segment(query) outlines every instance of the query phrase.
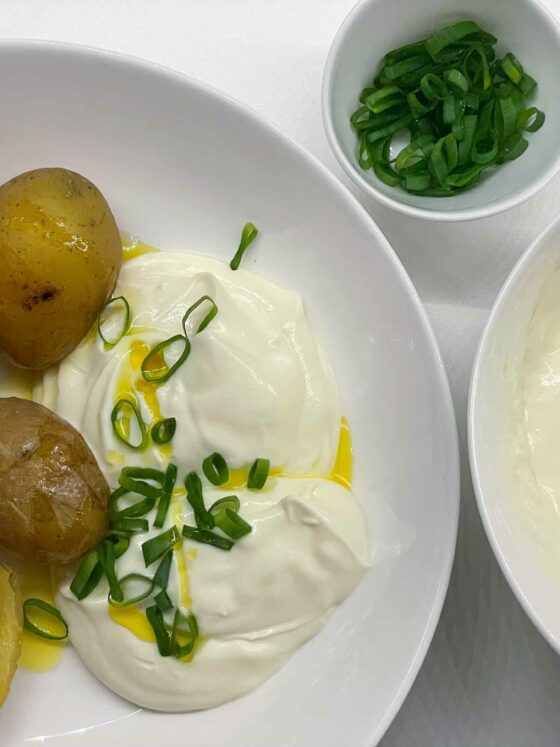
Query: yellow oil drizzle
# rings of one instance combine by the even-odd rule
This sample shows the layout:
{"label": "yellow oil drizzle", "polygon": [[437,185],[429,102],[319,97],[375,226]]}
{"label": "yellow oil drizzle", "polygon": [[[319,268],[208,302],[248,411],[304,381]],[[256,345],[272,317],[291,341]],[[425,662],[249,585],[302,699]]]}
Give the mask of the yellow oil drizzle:
{"label": "yellow oil drizzle", "polygon": [[159,252],[160,250],[152,246],[146,244],[129,236],[123,235],[121,236],[122,242],[122,254],[123,262],[126,262],[136,257],[149,253]]}
{"label": "yellow oil drizzle", "polygon": [[352,444],[350,427],[345,417],[342,417],[337,452],[334,465],[329,477],[330,480],[338,483],[350,491],[352,486],[353,460]]}
{"label": "yellow oil drizzle", "polygon": [[[52,641],[38,637],[23,629],[22,638],[22,644],[19,665],[28,670],[36,672],[42,672],[55,668],[59,662],[65,643],[61,641]],[[44,600],[55,606],[54,591],[49,566],[24,566],[17,570],[23,598],[36,597]]]}
{"label": "yellow oil drizzle", "polygon": [[108,612],[113,621],[126,628],[138,638],[147,642],[155,642],[156,640],[153,630],[144,613],[136,606],[121,607],[121,608],[108,605]]}

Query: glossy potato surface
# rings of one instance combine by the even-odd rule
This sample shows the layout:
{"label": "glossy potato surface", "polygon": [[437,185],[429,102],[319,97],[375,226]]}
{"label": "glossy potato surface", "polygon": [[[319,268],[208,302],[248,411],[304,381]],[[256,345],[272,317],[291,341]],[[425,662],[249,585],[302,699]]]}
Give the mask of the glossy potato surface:
{"label": "glossy potato surface", "polygon": [[110,491],[93,454],[80,434],[68,423],[43,406],[33,402],[13,397],[0,399],[0,540],[0,548],[17,557],[36,562],[61,563],[78,558],[98,543],[107,532],[107,505]]}
{"label": "glossy potato surface", "polygon": [[79,174],[60,168],[45,168],[23,173],[0,186],[0,347],[17,365],[35,369],[43,369],[56,363],[69,354],[87,333],[114,289],[122,259],[122,247],[117,225],[107,202],[96,186]]}

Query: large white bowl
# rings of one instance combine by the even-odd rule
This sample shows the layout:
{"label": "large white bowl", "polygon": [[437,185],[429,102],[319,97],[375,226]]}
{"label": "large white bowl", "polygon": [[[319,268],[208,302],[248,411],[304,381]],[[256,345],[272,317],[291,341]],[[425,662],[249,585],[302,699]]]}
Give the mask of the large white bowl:
{"label": "large white bowl", "polygon": [[[340,164],[353,181],[368,194],[387,206],[409,215],[436,220],[467,220],[481,218],[510,209],[536,194],[560,170],[560,106],[556,74],[560,59],[560,26],[538,0],[510,0],[506,3],[486,0],[362,0],[351,12],[336,35],[325,66],[322,97],[323,122],[330,145]],[[350,123],[350,117],[358,105],[358,97],[365,86],[370,84],[385,52],[429,35],[442,26],[464,19],[473,19],[498,38],[497,54],[512,51],[538,83],[537,93],[532,102],[546,113],[547,121],[539,132],[529,136],[530,144],[525,154],[517,160],[486,172],[481,182],[472,189],[451,197],[439,198],[416,195],[385,185],[371,172],[362,170],[357,163],[357,137]]]}
{"label": "large white bowl", "polygon": [[523,255],[505,283],[492,310],[477,353],[472,378],[469,407],[469,445],[472,475],[479,508],[489,540],[510,586],[539,630],[556,650],[560,653],[560,622],[558,592],[560,577],[560,521],[551,506],[548,512],[519,469],[524,455],[528,456],[527,436],[524,427],[518,375],[523,363],[527,338],[527,328],[544,284],[552,272],[560,266],[560,216],[534,242]]}
{"label": "large white bowl", "polygon": [[2,102],[0,182],[19,172],[43,165],[62,165],[86,174],[104,190],[121,227],[164,249],[197,251],[230,260],[244,222],[253,220],[261,235],[245,261],[254,269],[302,292],[312,323],[326,344],[339,380],[345,412],[353,430],[355,453],[355,487],[367,515],[374,554],[374,567],[320,635],[303,648],[278,674],[251,695],[214,710],[183,715],[165,715],[139,710],[99,685],[70,649],[58,670],[40,676],[18,671],[10,697],[0,714],[0,743],[14,747],[38,740],[54,747],[106,745],[248,747],[370,746],[381,737],[401,704],[423,660],[441,610],[454,552],[458,511],[458,447],[448,384],[435,341],[414,288],[382,234],[353,198],[324,167],[257,116],[227,98],[176,73],[143,62],[84,48],[44,43],[10,42],[0,43],[0,98]]}

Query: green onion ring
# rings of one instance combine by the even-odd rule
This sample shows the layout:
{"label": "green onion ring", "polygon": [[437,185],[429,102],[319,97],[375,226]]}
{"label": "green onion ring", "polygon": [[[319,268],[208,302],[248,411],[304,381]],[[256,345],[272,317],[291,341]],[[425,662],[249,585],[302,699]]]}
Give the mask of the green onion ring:
{"label": "green onion ring", "polygon": [[[105,344],[111,347],[115,346],[129,330],[131,322],[131,311],[130,306],[127,300],[124,296],[119,296],[110,299],[102,308],[97,321],[97,327],[99,335]],[[122,303],[124,310],[123,321],[118,335],[114,339],[109,339],[103,334],[102,327],[104,321],[102,318],[107,309],[117,302]]]}
{"label": "green onion ring", "polygon": [[142,516],[149,512],[155,504],[155,498],[150,497],[146,497],[136,503],[121,509],[118,508],[118,500],[131,492],[125,488],[119,486],[111,495],[109,499],[108,510],[110,521],[113,523],[122,518],[129,517],[137,517]]}
{"label": "green onion ring", "polygon": [[119,581],[116,575],[115,566],[115,545],[109,540],[104,540],[99,546],[97,551],[100,563],[102,567],[110,588],[110,595],[115,602],[122,602],[124,599],[124,594]]}
{"label": "green onion ring", "polygon": [[240,509],[240,503],[239,498],[235,495],[231,495],[219,499],[214,502],[211,506],[209,512],[214,516],[218,513],[226,509],[230,509],[235,512],[238,512]]}
{"label": "green onion ring", "polygon": [[211,531],[204,529],[200,529],[186,525],[184,525],[182,531],[183,536],[189,539],[203,544],[207,544],[222,550],[229,551],[233,547],[234,542]]}
{"label": "green onion ring", "polygon": [[166,591],[163,588],[158,594],[154,596],[154,601],[162,613],[167,611],[173,608],[173,604],[171,600]]}
{"label": "green onion ring", "polygon": [[223,511],[221,511],[215,515],[215,522],[217,527],[229,537],[234,540],[239,539],[252,531],[252,526],[235,512],[228,508]]}
{"label": "green onion ring", "polygon": [[98,553],[95,548],[89,552],[82,561],[79,566],[70,585],[70,589],[77,599],[81,600],[87,597],[97,586],[103,575],[103,569],[99,561]]}
{"label": "green onion ring", "polygon": [[196,526],[201,529],[212,529],[214,526],[214,520],[212,516],[207,510],[204,503],[202,488],[202,484],[200,479],[196,472],[192,471],[185,477],[185,485],[187,492],[187,500],[194,511]]}
{"label": "green onion ring", "polygon": [[146,617],[151,626],[155,636],[159,654],[164,657],[172,654],[170,636],[165,626],[163,618],[163,614],[159,608],[156,605],[146,608]]}
{"label": "green onion ring", "polygon": [[186,326],[187,321],[192,312],[194,312],[204,301],[208,301],[211,305],[211,308],[198,326],[195,335],[201,332],[205,329],[218,313],[218,307],[214,300],[209,295],[205,295],[201,297],[193,304],[189,307],[183,316],[182,321],[182,325],[184,336],[188,337]]}
{"label": "green onion ring", "polygon": [[177,476],[177,468],[175,464],[169,463],[164,474],[162,490],[159,497],[157,510],[153,525],[159,528],[163,527],[166,518],[170,503]]}
{"label": "green onion ring", "polygon": [[[25,629],[38,637],[54,641],[60,641],[65,640],[68,636],[68,625],[61,613],[58,609],[42,599],[36,598],[27,598],[23,603],[23,624]],[[52,617],[64,627],[64,634],[57,634],[50,631],[33,622],[29,616],[29,610],[33,608],[38,609]]]}
{"label": "green onion ring", "polygon": [[241,261],[246,250],[258,235],[258,230],[252,222],[247,222],[243,228],[241,238],[238,249],[230,263],[230,268],[234,271],[238,269]]}
{"label": "green onion ring", "polygon": [[[108,601],[111,606],[118,607],[126,607],[140,602],[147,598],[152,593],[154,585],[154,580],[141,574],[135,573],[130,573],[120,579],[120,584],[123,591],[124,597],[122,601],[116,601],[112,596],[111,592],[109,592]],[[126,585],[134,581],[141,582],[146,584],[146,589],[134,597],[126,598]]]}
{"label": "green onion ring", "polygon": [[257,458],[251,467],[248,475],[247,488],[252,489],[259,490],[263,488],[267,480],[270,468],[270,460],[262,458]]}
{"label": "green onion ring", "polygon": [[[171,633],[171,649],[174,656],[178,659],[183,658],[191,653],[198,637],[198,626],[195,616],[191,613],[186,617],[178,610],[176,610]],[[182,646],[179,644],[178,635],[180,632],[184,634],[187,632],[178,626],[183,619],[188,624],[188,633],[190,636],[190,641],[186,644]]]}
{"label": "green onion ring", "polygon": [[172,561],[172,550],[170,549],[163,555],[162,559],[154,576],[154,585],[159,586],[163,590],[167,589]]}
{"label": "green onion ring", "polygon": [[120,532],[129,533],[140,533],[148,531],[149,527],[149,523],[147,519],[127,516],[116,520],[112,525],[112,529]]}
{"label": "green onion ring", "polygon": [[[181,334],[177,334],[159,343],[151,349],[142,362],[141,367],[142,374],[144,379],[149,382],[162,383],[166,381],[179,369],[189,356],[191,347],[188,338]],[[177,341],[182,341],[183,349],[177,361],[169,368],[162,352],[163,351]],[[164,364],[154,370],[150,370],[150,361],[155,359],[160,354]]]}
{"label": "green onion ring", "polygon": [[226,462],[222,455],[217,452],[214,452],[202,461],[202,468],[204,473],[209,482],[218,487],[228,481],[229,477],[229,470]]}
{"label": "green onion ring", "polygon": [[151,432],[152,441],[159,445],[165,444],[172,440],[176,430],[177,420],[173,417],[158,420],[152,427]]}
{"label": "green onion ring", "polygon": [[166,553],[180,540],[178,529],[174,526],[169,529],[142,543],[142,551],[146,568],[160,558]]}
{"label": "green onion ring", "polygon": [[[127,491],[136,493],[155,500],[159,497],[163,486],[164,474],[162,471],[151,468],[133,467],[126,467],[121,470],[118,481],[122,488]],[[158,488],[144,481],[151,480],[159,483]]]}
{"label": "green onion ring", "polygon": [[[121,441],[134,450],[140,450],[146,448],[148,441],[148,437],[147,428],[143,420],[137,404],[129,399],[121,398],[116,402],[111,413],[111,421],[114,434]],[[126,421],[123,413],[127,406],[131,410],[137,422],[141,438],[139,444],[134,444],[130,441],[129,434],[130,415]]]}

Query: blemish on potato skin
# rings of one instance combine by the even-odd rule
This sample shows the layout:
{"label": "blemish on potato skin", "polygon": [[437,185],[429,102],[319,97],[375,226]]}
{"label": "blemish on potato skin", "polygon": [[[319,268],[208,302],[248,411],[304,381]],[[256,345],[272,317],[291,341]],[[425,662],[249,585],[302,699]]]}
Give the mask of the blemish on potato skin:
{"label": "blemish on potato skin", "polygon": [[28,296],[21,304],[23,309],[30,312],[36,305],[53,300],[59,293],[59,289],[53,286],[47,286],[32,295]]}

